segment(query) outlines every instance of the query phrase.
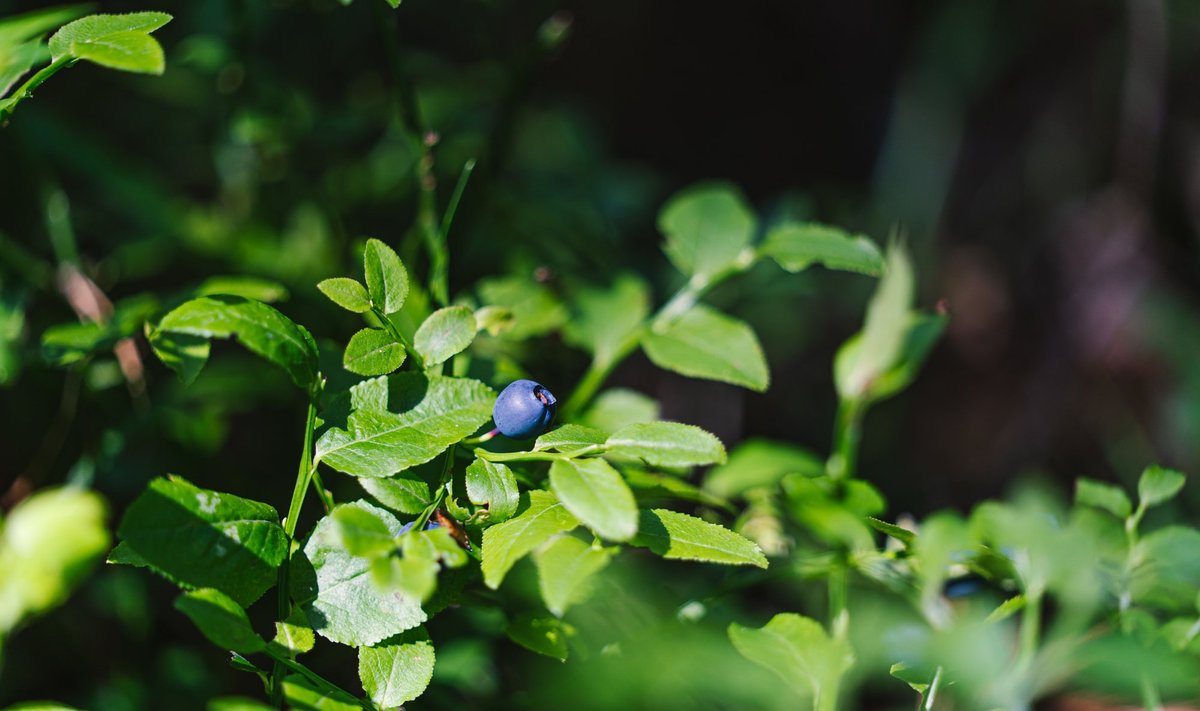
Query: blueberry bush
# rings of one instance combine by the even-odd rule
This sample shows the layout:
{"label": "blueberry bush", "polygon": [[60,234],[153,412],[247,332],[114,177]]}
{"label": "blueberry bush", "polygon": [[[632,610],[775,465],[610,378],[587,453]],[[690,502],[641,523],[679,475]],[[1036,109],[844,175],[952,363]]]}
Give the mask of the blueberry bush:
{"label": "blueberry bush", "polygon": [[[0,236],[0,382],[13,393],[63,392],[30,465],[7,486],[0,538],[0,665],[19,670],[36,666],[22,640],[85,633],[92,617],[113,617],[158,660],[161,679],[112,678],[67,688],[60,704],[45,687],[0,692],[11,708],[395,709],[432,708],[976,709],[1017,711],[1081,697],[1159,708],[1200,699],[1200,531],[1183,517],[1184,473],[1149,462],[1132,487],[1080,477],[1070,498],[1037,477],[1004,497],[912,516],[887,505],[888,473],[860,456],[869,413],[913,386],[953,318],[944,301],[923,309],[912,239],[899,228],[883,239],[817,220],[797,206],[758,208],[730,181],[698,181],[623,219],[656,227],[661,255],[641,251],[637,266],[612,267],[598,218],[562,182],[567,158],[532,152],[511,184],[497,178],[527,74],[565,43],[571,20],[559,12],[540,22],[499,95],[501,109],[483,129],[472,120],[471,92],[491,77],[446,76],[399,43],[397,24],[422,17],[409,3],[365,1],[320,10],[333,19],[360,12],[377,29],[386,76],[375,103],[333,108],[253,82],[272,67],[199,31],[168,60],[156,34],[173,20],[167,12],[95,13],[74,6],[41,10],[0,20],[0,130],[30,136],[29,152],[66,137],[39,105],[45,92],[77,89],[54,75],[83,61],[114,70],[160,76],[179,53],[187,78],[159,90],[154,76],[104,89],[115,103],[121,90],[198,107],[206,74],[231,102],[221,108],[216,196],[173,195],[86,144],[71,147],[72,179],[40,178],[48,251]],[[833,420],[828,452],[751,432],[730,448],[687,409],[672,409],[617,375],[631,369],[720,384],[721,393],[762,393],[796,374],[772,365],[765,343],[798,340],[785,296],[821,305],[814,283],[840,292],[858,327],[819,369],[837,399],[790,402],[785,415]],[[67,190],[135,208],[145,240],[78,236],[105,223],[86,205],[77,219]],[[373,146],[334,163],[292,152],[303,123],[313,135],[372,137]],[[577,223],[581,234],[550,250],[550,236],[508,248],[503,235],[565,231]],[[290,161],[313,167],[298,193],[271,194]],[[548,119],[517,140],[571,144]],[[232,2],[246,29],[279,10]],[[66,456],[78,411],[92,412],[73,462]],[[752,323],[738,308],[758,303],[777,313]],[[576,179],[625,184],[637,176],[617,173]],[[530,206],[522,180],[553,196]],[[289,202],[286,228],[262,222]],[[275,101],[289,106],[295,125],[268,109]],[[419,96],[415,75],[441,83]],[[92,665],[118,664],[91,648]],[[97,262],[81,248],[112,250]]]}

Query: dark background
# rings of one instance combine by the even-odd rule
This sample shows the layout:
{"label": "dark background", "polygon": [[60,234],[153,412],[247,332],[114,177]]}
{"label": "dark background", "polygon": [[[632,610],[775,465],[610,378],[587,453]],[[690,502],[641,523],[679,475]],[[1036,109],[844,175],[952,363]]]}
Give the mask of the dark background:
{"label": "dark background", "polygon": [[[741,186],[766,223],[783,215],[808,216],[865,232],[882,242],[899,229],[916,255],[924,306],[944,300],[953,318],[947,335],[912,389],[872,411],[867,421],[861,472],[888,496],[893,513],[968,507],[1035,473],[1066,486],[1077,475],[1131,483],[1148,462],[1200,471],[1200,40],[1200,4],[1188,1],[692,2],[525,3],[406,0],[395,13],[380,1],[230,2],[100,3],[102,12],[164,8],[177,18],[156,34],[166,48],[169,68],[161,79],[125,75],[82,64],[51,79],[0,132],[0,285],[25,303],[27,324],[16,345],[24,367],[0,389],[0,490],[75,480],[90,481],[120,509],[154,476],[166,470],[284,508],[299,442],[303,405],[281,377],[231,348],[219,348],[201,382],[187,392],[150,359],[146,403],[97,376],[73,379],[38,362],[36,344],[43,328],[75,318],[47,279],[55,259],[53,206],[67,200],[74,240],[89,272],[113,299],[181,288],[213,274],[248,273],[280,280],[293,292],[282,308],[321,338],[347,337],[353,327],[311,287],[319,278],[353,272],[352,245],[365,234],[399,242],[414,220],[413,156],[394,129],[390,65],[380,27],[393,24],[428,125],[439,133],[437,172],[443,202],[466,158],[480,159],[452,233],[451,291],[465,292],[482,276],[548,267],[551,286],[607,281],[619,269],[651,279],[660,304],[678,282],[659,250],[653,216],[669,194],[697,180],[722,179]],[[762,395],[664,373],[634,355],[612,380],[659,398],[666,417],[708,426],[730,445],[753,435],[827,449],[835,403],[830,363],[837,346],[858,328],[870,284],[856,276],[816,272],[793,278],[766,264],[710,298],[755,325],[772,364],[772,388]],[[157,580],[107,571],[80,594],[85,603],[55,613],[9,643],[0,683],[0,701],[46,695],[104,708],[144,708],[162,689],[238,688],[216,661],[175,640],[196,638]],[[567,392],[587,363],[552,342],[528,354],[541,381]],[[539,28],[550,18],[569,23],[569,37],[556,48],[539,48]],[[56,641],[70,640],[72,655],[46,666]],[[0,1],[0,15],[39,6]]]}

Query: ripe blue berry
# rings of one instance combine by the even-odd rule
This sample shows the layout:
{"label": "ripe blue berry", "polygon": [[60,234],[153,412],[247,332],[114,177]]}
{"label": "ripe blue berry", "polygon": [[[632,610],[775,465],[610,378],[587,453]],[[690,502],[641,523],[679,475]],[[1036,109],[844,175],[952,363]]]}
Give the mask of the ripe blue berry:
{"label": "ripe blue berry", "polygon": [[[424,528],[426,530],[432,530],[441,527],[437,520],[431,518],[426,524]],[[403,525],[400,531],[400,534],[404,534],[411,530],[416,522],[413,521]]]}
{"label": "ripe blue berry", "polygon": [[538,436],[547,430],[552,422],[556,411],[557,400],[548,389],[536,382],[522,379],[512,382],[499,395],[494,405],[493,418],[497,428],[503,434],[514,439],[528,439]]}

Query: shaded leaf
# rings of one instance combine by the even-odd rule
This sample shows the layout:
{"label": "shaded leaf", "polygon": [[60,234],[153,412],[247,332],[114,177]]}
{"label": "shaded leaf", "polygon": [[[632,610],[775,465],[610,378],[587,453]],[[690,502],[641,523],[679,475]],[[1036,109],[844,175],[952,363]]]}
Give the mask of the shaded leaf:
{"label": "shaded leaf", "polygon": [[565,661],[568,655],[568,638],[574,634],[574,629],[556,618],[540,616],[530,613],[524,613],[512,621],[505,630],[510,639],[531,651],[560,660]]}
{"label": "shaded leaf", "polygon": [[293,607],[286,620],[275,622],[276,635],[269,645],[277,650],[291,657],[311,651],[315,644],[315,634],[303,610],[299,607]]}
{"label": "shaded leaf", "polygon": [[836,699],[842,675],[853,665],[853,655],[846,641],[832,640],[820,624],[809,618],[790,613],[775,615],[763,628],[755,629],[732,623],[728,629],[729,638],[739,653],[751,661],[773,672],[801,694],[812,697],[816,709],[833,708],[832,704],[822,699]]}
{"label": "shaded leaf", "polygon": [[420,514],[433,500],[429,483],[412,471],[406,471],[389,478],[358,478],[358,482],[365,490],[386,507],[405,514]]}
{"label": "shaded leaf", "polygon": [[607,566],[616,549],[591,545],[571,535],[564,535],[555,539],[536,554],[535,561],[538,571],[540,592],[547,607],[554,615],[561,617],[571,605],[584,600],[590,590],[589,584],[593,576]]}
{"label": "shaded leaf", "polygon": [[794,473],[806,476],[819,476],[824,474],[824,461],[808,450],[791,444],[763,439],[751,439],[740,444],[729,454],[728,461],[710,470],[704,484],[706,489],[717,495],[727,497],[738,496],[749,490],[762,487],[776,487],[785,475]]}
{"label": "shaded leaf", "polygon": [[502,463],[488,461],[478,457],[465,471],[465,482],[468,498],[473,505],[487,507],[487,520],[491,523],[499,523],[512,517],[516,512],[519,502],[519,493],[515,477],[510,469]]}
{"label": "shaded leaf", "polygon": [[421,627],[368,647],[360,647],[358,651],[358,673],[364,689],[375,704],[384,708],[393,708],[419,697],[427,687],[432,678],[435,660],[434,649],[427,632]]}
{"label": "shaded leaf", "polygon": [[543,544],[556,534],[574,529],[580,523],[549,491],[533,490],[521,498],[524,506],[514,518],[484,530],[481,568],[486,586],[497,589],[507,573],[518,560]]}
{"label": "shaded leaf", "polygon": [[487,305],[503,307],[509,309],[512,315],[512,327],[500,336],[510,340],[520,340],[544,334],[560,327],[567,319],[567,310],[556,296],[548,288],[527,278],[515,276],[483,280],[478,284],[478,291],[482,302]]}
{"label": "shaded leaf", "polygon": [[644,336],[642,346],[650,360],[660,367],[688,376],[726,382],[758,391],[765,391],[769,383],[769,371],[760,345],[752,329],[745,323],[702,305],[693,307],[676,321],[662,328],[653,330]]}
{"label": "shaded leaf", "polygon": [[736,187],[725,183],[701,183],[685,189],[668,200],[659,213],[658,226],[666,239],[664,250],[675,266],[686,275],[708,277],[738,261],[754,236],[756,219],[752,210]]}
{"label": "shaded leaf", "polygon": [[581,423],[604,432],[612,432],[627,425],[654,421],[660,418],[660,409],[657,401],[639,392],[622,388],[615,388],[604,391],[596,397],[591,406],[580,419]]}
{"label": "shaded leaf", "polygon": [[637,532],[638,514],[635,501],[631,491],[619,473],[603,459],[556,460],[551,466],[549,478],[551,487],[563,505],[581,522],[606,539],[617,541],[628,541]]}
{"label": "shaded leaf", "polygon": [[245,654],[255,653],[265,648],[266,644],[254,631],[245,610],[228,596],[216,589],[203,588],[180,595],[173,605],[193,621],[206,638],[219,647]]}
{"label": "shaded leaf", "polygon": [[639,278],[626,274],[618,277],[610,287],[602,289],[596,288],[581,288],[572,297],[573,316],[564,326],[563,332],[566,341],[590,352],[598,363],[610,363],[616,360],[626,342],[642,325],[649,314],[650,306],[650,296],[648,286]]}

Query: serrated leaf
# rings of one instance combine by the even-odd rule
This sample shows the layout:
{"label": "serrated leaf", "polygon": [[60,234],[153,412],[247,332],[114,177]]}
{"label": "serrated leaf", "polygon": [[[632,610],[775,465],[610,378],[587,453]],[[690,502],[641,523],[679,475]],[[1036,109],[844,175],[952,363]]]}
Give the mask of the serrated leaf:
{"label": "serrated leaf", "polygon": [[831,639],[819,623],[809,618],[790,613],[775,615],[762,629],[749,628],[735,623],[729,626],[728,633],[733,645],[742,656],[774,673],[800,693],[813,699],[815,709],[834,708],[828,699],[836,699],[842,675],[853,665],[853,655],[847,641]]}
{"label": "serrated leaf", "polygon": [[764,487],[776,487],[785,475],[796,473],[807,476],[821,476],[824,472],[824,461],[808,450],[791,444],[763,439],[751,439],[740,444],[729,454],[728,461],[712,469],[705,480],[704,487],[709,491],[719,496],[728,497],[738,496],[749,490]]}
{"label": "serrated leaf", "polygon": [[392,638],[373,646],[360,648],[358,652],[358,673],[364,689],[375,704],[384,708],[393,708],[419,697],[431,682],[435,661],[435,652],[427,632],[421,627]]}
{"label": "serrated leaf", "polygon": [[735,263],[750,244],[756,228],[756,218],[752,210],[736,187],[725,183],[702,183],[688,188],[676,194],[663,207],[659,214],[658,227],[666,239],[664,250],[674,265],[685,275],[707,277]]}
{"label": "serrated leaf", "polygon": [[355,333],[348,343],[343,355],[343,365],[347,371],[364,376],[376,376],[389,374],[397,369],[404,363],[407,353],[403,345],[396,342],[388,332],[382,329],[364,328]]}
{"label": "serrated leaf", "polygon": [[583,601],[590,590],[589,584],[593,576],[607,566],[616,549],[593,546],[571,535],[564,535],[555,539],[536,554],[535,561],[538,571],[540,592],[548,610],[558,617],[562,616],[571,605]]}
{"label": "serrated leaf", "polygon": [[868,516],[864,520],[870,527],[890,537],[895,539],[907,547],[912,545],[916,539],[916,534],[909,530],[895,524],[884,521],[877,518]]}
{"label": "serrated leaf", "polygon": [[126,14],[97,14],[81,18],[65,25],[49,38],[48,44],[54,60],[67,56],[90,61],[111,68],[140,73],[161,74],[165,67],[162,46],[149,34],[171,21],[172,15],[160,12],[139,12]]}
{"label": "serrated leaf", "polygon": [[301,675],[295,674],[285,678],[283,684],[284,697],[288,704],[288,708],[300,711],[362,711],[362,704],[355,698],[344,692],[331,693],[319,689],[313,682]]}
{"label": "serrated leaf", "polygon": [[117,531],[125,545],[149,565],[187,588],[216,588],[244,607],[248,606],[274,585],[277,569],[287,551],[287,541],[276,511],[269,505],[225,493],[201,489],[181,478],[156,478],[128,508]]}
{"label": "serrated leaf", "polygon": [[1175,497],[1185,484],[1186,478],[1181,472],[1154,465],[1145,469],[1139,479],[1138,486],[1139,501],[1143,506],[1152,507],[1161,504]]}
{"label": "serrated leaf", "polygon": [[1085,478],[1079,478],[1076,483],[1076,491],[1075,500],[1077,504],[1095,507],[1107,511],[1117,517],[1124,519],[1132,513],[1132,504],[1124,490],[1116,486]]}
{"label": "serrated leaf", "polygon": [[425,319],[414,335],[413,346],[420,355],[426,367],[440,364],[464,350],[473,342],[478,329],[474,314],[466,306],[450,306],[438,310]]}
{"label": "serrated leaf", "polygon": [[745,323],[703,305],[695,305],[676,321],[658,330],[652,330],[643,337],[642,346],[650,360],[660,367],[688,376],[730,383],[761,392],[767,389],[769,382],[769,372],[761,347],[753,330]]}
{"label": "serrated leaf", "polygon": [[628,425],[654,421],[660,418],[660,409],[657,401],[639,392],[622,388],[615,388],[604,391],[596,397],[592,405],[580,419],[583,424],[603,432],[611,432]]}
{"label": "serrated leaf", "polygon": [[884,258],[876,244],[865,235],[853,235],[840,228],[816,223],[796,223],[788,222],[769,231],[759,252],[773,259],[784,269],[790,272],[799,272],[814,264],[820,264],[830,269],[855,272],[873,276],[880,276],[884,270]]}
{"label": "serrated leaf", "polygon": [[298,386],[308,389],[314,385],[317,377],[318,355],[315,341],[307,331],[273,308],[263,303],[233,296],[208,296],[185,302],[162,318],[157,326],[158,330],[207,338],[235,338],[247,349],[284,369]]}
{"label": "serrated leaf", "polygon": [[331,301],[343,309],[356,313],[365,313],[371,310],[371,298],[364,286],[355,279],[340,277],[323,280],[317,284],[317,288]]}
{"label": "serrated leaf", "polygon": [[373,238],[368,240],[364,250],[364,274],[370,301],[385,314],[397,313],[402,307],[409,291],[409,280],[407,271],[399,257],[392,248],[379,240]]}
{"label": "serrated leaf", "polygon": [[245,610],[228,596],[216,589],[204,588],[179,595],[173,606],[192,620],[206,638],[219,647],[244,654],[249,654],[261,651],[267,645],[254,631]]}
{"label": "serrated leaf", "polygon": [[420,514],[433,500],[429,483],[413,472],[404,472],[388,478],[357,478],[358,482],[365,490],[386,507],[405,514]]}
{"label": "serrated leaf", "polygon": [[519,503],[519,492],[516,479],[511,470],[504,464],[477,458],[466,470],[464,478],[468,499],[473,505],[487,507],[487,520],[491,523],[497,523],[510,519],[515,513]]}
{"label": "serrated leaf", "polygon": [[604,432],[592,428],[571,424],[564,424],[538,437],[533,447],[534,451],[542,451],[553,450],[561,452],[572,452],[586,447],[603,445],[608,439],[608,435]]}
{"label": "serrated leaf", "polygon": [[339,506],[330,513],[329,518],[333,521],[344,548],[352,555],[369,557],[386,552],[394,548],[393,538],[387,525],[375,514],[363,508],[355,506]]}
{"label": "serrated leaf", "polygon": [[510,309],[512,316],[512,326],[500,336],[508,340],[522,340],[547,333],[560,327],[567,319],[567,310],[556,296],[546,287],[527,278],[512,276],[485,280],[478,284],[479,295],[483,304]]}
{"label": "serrated leaf", "polygon": [[352,390],[353,409],[344,428],[334,426],[325,431],[316,443],[316,460],[350,475],[362,477],[387,477],[405,469],[430,460],[489,421],[495,394],[490,388],[475,380],[403,373],[386,378],[376,378],[356,385]]}
{"label": "serrated leaf", "polygon": [[696,426],[673,422],[654,422],[627,426],[612,434],[607,441],[607,451],[612,454],[639,459],[654,466],[677,467],[722,463],[726,460],[726,453],[723,445],[715,436]]}
{"label": "serrated leaf", "polygon": [[[293,557],[293,595],[302,605],[313,628],[317,633],[335,642],[352,646],[371,645],[422,624],[427,619],[418,599],[399,591],[383,591],[371,581],[369,560],[351,554],[342,547],[336,523],[330,515],[317,522],[303,550],[303,556]],[[401,534],[402,524],[387,511],[362,501],[341,505],[355,507],[373,515],[383,522],[393,538]]]}
{"label": "serrated leaf", "polygon": [[572,297],[572,318],[564,325],[563,334],[567,341],[591,353],[598,363],[612,363],[617,359],[627,340],[640,328],[649,314],[650,296],[648,286],[639,278],[626,274],[618,277],[610,287],[604,289],[594,288],[581,288]]}
{"label": "serrated leaf", "polygon": [[524,506],[514,518],[486,529],[483,534],[483,542],[481,567],[485,584],[492,589],[498,588],[507,573],[517,561],[559,533],[571,530],[578,526],[579,522],[557,499],[553,493],[534,489],[521,499]]}
{"label": "serrated leaf", "polygon": [[739,565],[749,564],[762,568],[768,567],[768,562],[758,545],[746,538],[728,529],[692,516],[664,509],[652,509],[641,512],[638,533],[630,544],[648,548],[653,552],[665,558]]}
{"label": "serrated leaf", "polygon": [[619,473],[603,459],[556,460],[551,466],[549,478],[551,487],[563,505],[581,522],[602,537],[614,541],[627,541],[637,533],[638,513],[633,494]]}
{"label": "serrated leaf", "polygon": [[276,634],[269,646],[291,657],[311,651],[315,644],[315,634],[303,610],[299,607],[293,607],[286,620],[275,622]]}
{"label": "serrated leaf", "polygon": [[511,640],[531,651],[563,661],[568,657],[568,638],[574,634],[574,629],[556,618],[540,616],[530,613],[523,613],[513,620],[505,630]]}

